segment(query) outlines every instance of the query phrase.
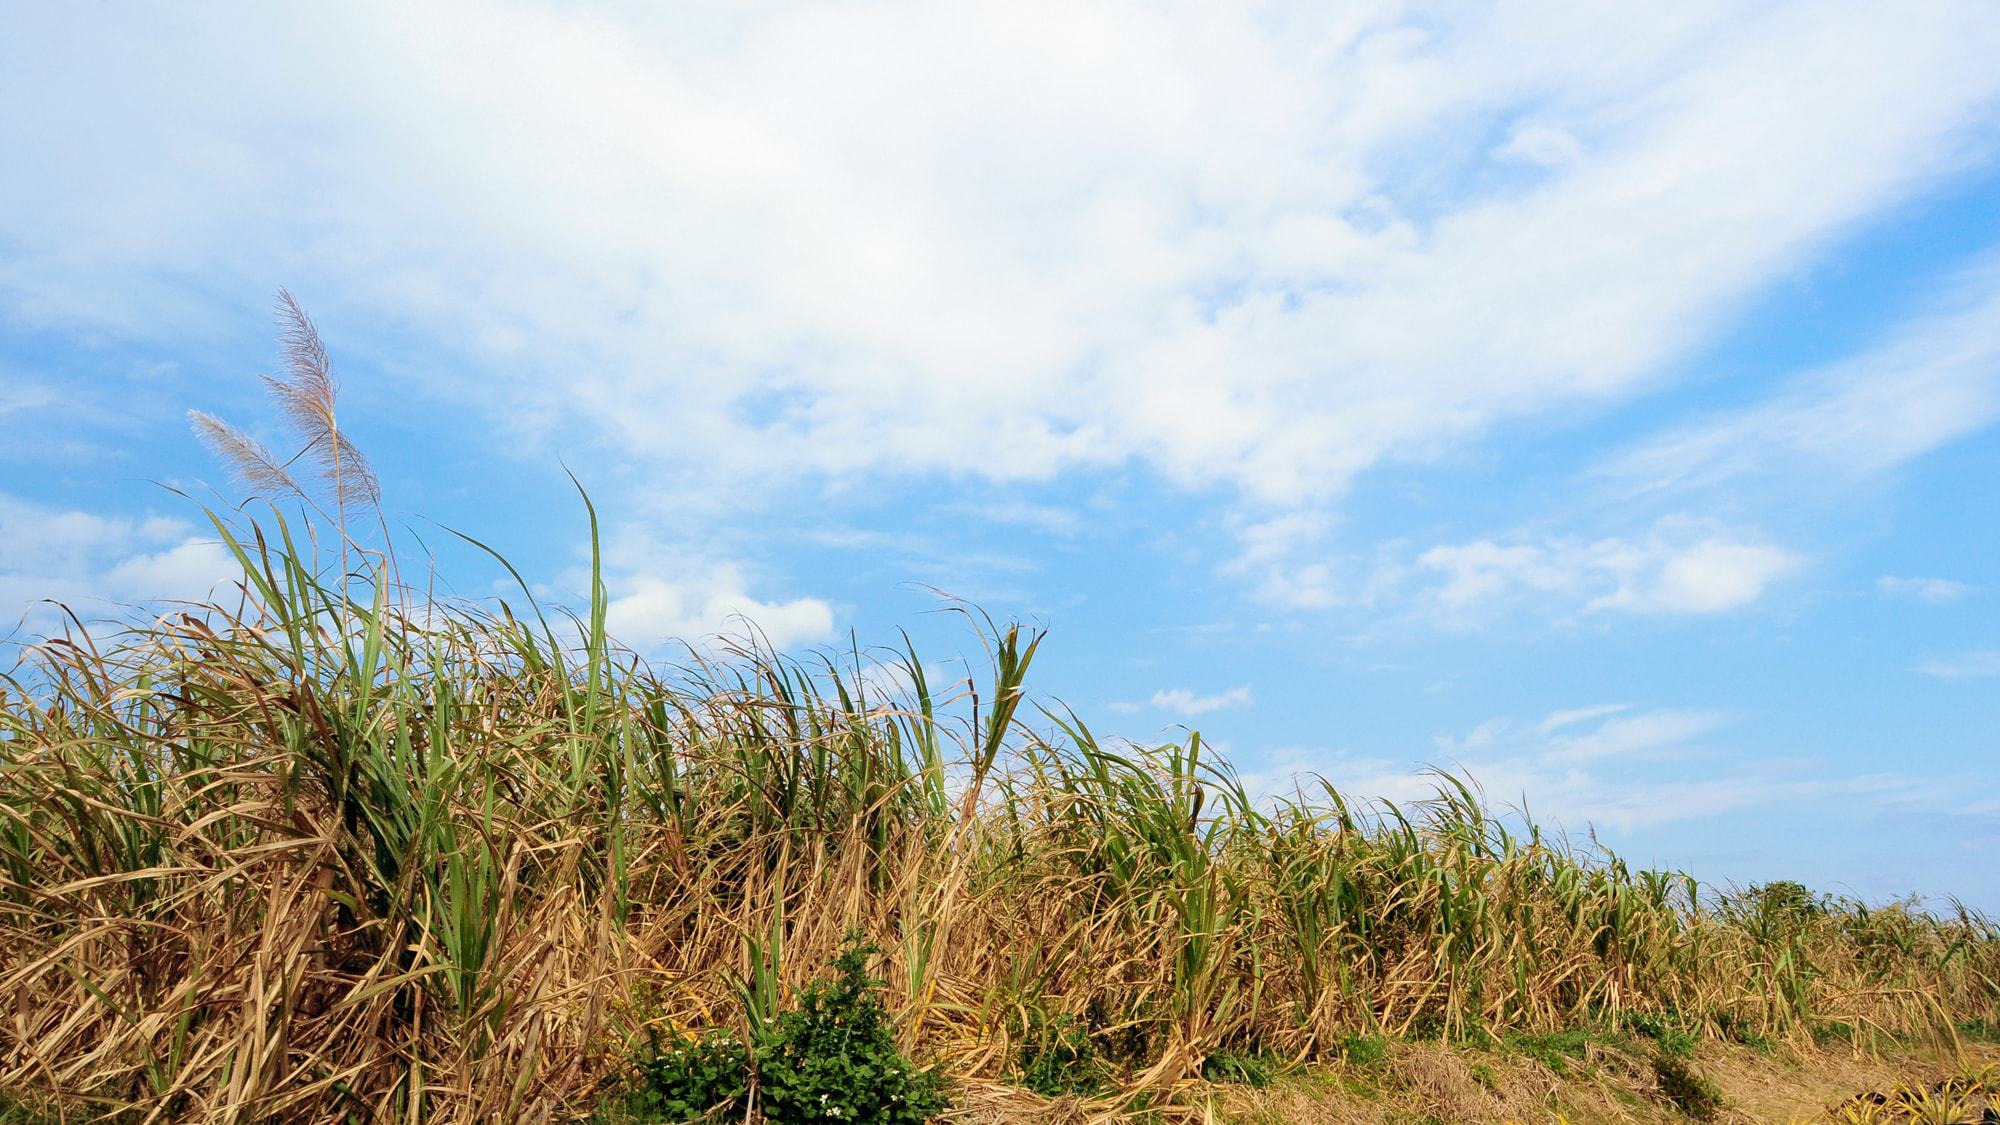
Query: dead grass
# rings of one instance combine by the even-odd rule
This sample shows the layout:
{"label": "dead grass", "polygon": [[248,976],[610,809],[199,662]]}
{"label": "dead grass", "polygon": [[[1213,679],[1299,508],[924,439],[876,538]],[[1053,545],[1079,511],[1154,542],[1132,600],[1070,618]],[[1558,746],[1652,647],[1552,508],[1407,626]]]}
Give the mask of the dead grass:
{"label": "dead grass", "polygon": [[[1815,1032],[1950,1045],[1954,1020],[2000,1021],[2000,932],[1979,914],[1825,901],[1785,885],[1724,896],[1490,813],[1469,781],[1439,774],[1435,800],[1410,807],[1365,806],[1324,785],[1275,802],[1254,799],[1197,735],[1156,747],[1102,743],[1076,715],[1032,706],[1025,682],[1040,636],[967,613],[991,659],[984,679],[933,685],[910,650],[789,659],[749,646],[724,658],[655,668],[606,636],[603,584],[574,619],[541,610],[530,597],[452,605],[398,583],[392,556],[348,536],[344,511],[375,493],[328,481],[326,515],[215,523],[243,566],[238,596],[106,634],[76,630],[25,650],[0,685],[0,1083],[15,1119],[220,1122],[577,1121],[623,1078],[644,1028],[744,1027],[747,1005],[781,1003],[858,927],[889,952],[880,967],[906,1046],[959,1078],[957,1120],[1547,1120],[1555,1098],[1574,1121],[1663,1120],[1638,1049],[1600,1050],[1565,1075],[1519,1054],[1443,1047],[1645,1019],[1704,1041],[1702,1060],[1744,1112],[1782,1109],[1767,1072],[1725,1041],[1772,1043],[1801,1055],[1798,1075],[1830,1074]],[[1013,1088],[1024,1046],[1055,1026],[1078,1027],[1115,1080],[1116,1095],[1053,1101]],[[1304,1073],[1267,1090],[1218,1089],[1201,1078],[1206,1058],[1223,1049],[1287,1061]],[[333,423],[330,377],[312,403],[325,468],[336,477],[359,458]]]}

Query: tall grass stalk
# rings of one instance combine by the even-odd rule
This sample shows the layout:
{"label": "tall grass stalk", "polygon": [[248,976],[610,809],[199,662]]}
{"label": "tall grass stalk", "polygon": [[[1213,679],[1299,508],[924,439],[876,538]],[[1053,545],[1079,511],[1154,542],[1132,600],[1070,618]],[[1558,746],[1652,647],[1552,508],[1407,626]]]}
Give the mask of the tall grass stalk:
{"label": "tall grass stalk", "polygon": [[[966,1081],[1009,1080],[1034,1037],[1060,1029],[1157,1106],[1173,1106],[1217,1052],[1330,1060],[1357,1037],[1534,1035],[1630,1013],[1748,1042],[1953,1035],[1957,1021],[2000,1022],[2000,930],[1982,914],[1828,901],[1784,885],[1725,895],[1544,833],[1523,815],[1495,816],[1468,780],[1440,773],[1430,801],[1373,805],[1312,781],[1287,796],[1251,792],[1197,734],[1156,746],[1104,741],[1071,712],[1033,706],[1026,681],[1042,635],[966,612],[991,659],[985,682],[940,691],[914,647],[793,659],[755,641],[664,667],[615,644],[590,502],[591,595],[583,615],[545,613],[523,583],[512,603],[452,604],[401,584],[386,542],[366,549],[344,527],[351,506],[374,501],[374,480],[333,421],[330,374],[309,323],[290,303],[295,372],[280,391],[331,478],[317,496],[253,441],[211,419],[199,424],[251,482],[303,507],[213,522],[242,571],[232,596],[105,634],[72,627],[25,650],[0,684],[0,1093],[72,1120],[243,1122],[553,1120],[587,1113],[649,1030],[761,1030],[856,928],[889,952],[890,1001],[907,1047]],[[321,561],[315,527],[335,519],[339,560]],[[901,688],[884,689],[876,665],[899,666]]]}
{"label": "tall grass stalk", "polygon": [[941,699],[906,646],[907,688],[885,695],[860,654],[801,663],[757,646],[661,669],[614,645],[597,604],[566,641],[540,610],[437,604],[386,581],[325,576],[284,519],[216,527],[243,566],[238,596],[101,638],[77,629],[28,650],[0,690],[0,1087],[138,1121],[546,1119],[586,1108],[643,1022],[743,1028],[768,1018],[855,926],[890,950],[895,1006],[911,1047],[968,1078],[1006,1079],[1019,1036],[1059,1022],[1084,1028],[1132,1085],[1173,1092],[1219,1049],[1331,1058],[1351,1036],[1542,1032],[1624,1012],[1667,1013],[1711,1035],[1804,1042],[1818,1031],[1950,1037],[1954,1021],[2000,1018],[2000,936],[1986,917],[1773,896],[1704,896],[1684,877],[1640,870],[1489,811],[1466,781],[1440,774],[1435,799],[1405,807],[1361,804],[1328,787],[1280,798],[1249,793],[1197,735],[1155,747],[1104,743],[1073,714],[1021,708],[1037,636],[996,628],[990,683]]}

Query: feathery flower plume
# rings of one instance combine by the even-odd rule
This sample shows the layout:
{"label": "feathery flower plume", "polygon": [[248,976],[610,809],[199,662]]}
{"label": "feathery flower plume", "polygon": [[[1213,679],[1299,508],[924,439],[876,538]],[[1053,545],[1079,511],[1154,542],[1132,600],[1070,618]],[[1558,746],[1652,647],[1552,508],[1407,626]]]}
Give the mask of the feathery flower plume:
{"label": "feathery flower plume", "polygon": [[291,469],[303,459],[314,469],[310,479],[343,515],[349,506],[374,505],[379,501],[380,483],[367,459],[339,428],[336,410],[338,384],[328,352],[311,318],[287,290],[278,291],[277,311],[281,329],[282,374],[263,377],[267,390],[303,444],[297,453],[282,462],[242,431],[209,414],[192,410],[189,415],[197,434],[246,486],[262,492],[288,493],[310,500],[313,496]]}

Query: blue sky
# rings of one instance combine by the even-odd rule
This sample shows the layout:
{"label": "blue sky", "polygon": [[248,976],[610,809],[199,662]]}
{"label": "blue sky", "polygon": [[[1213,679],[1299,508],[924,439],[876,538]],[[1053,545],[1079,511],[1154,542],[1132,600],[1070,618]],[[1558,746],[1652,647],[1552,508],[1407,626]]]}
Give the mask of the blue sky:
{"label": "blue sky", "polygon": [[570,467],[605,515],[614,630],[643,650],[751,618],[789,648],[912,632],[943,669],[976,648],[931,588],[1049,627],[1037,683],[1108,733],[1153,740],[1195,725],[1263,788],[1315,771],[1360,794],[1419,796],[1425,763],[1464,768],[1498,801],[1711,881],[1793,878],[1874,900],[1912,892],[1999,908],[2000,540],[2000,14],[1990,4],[1504,5],[1482,12],[1389,3],[1324,6],[985,5],[340,7],[42,6],[12,12],[0,63],[0,610],[28,636],[50,626],[49,596],[94,615],[207,590],[226,568],[179,489],[228,488],[184,421],[198,407],[281,440],[254,377],[274,362],[271,294],[287,285],[316,316],[344,375],[343,425],[375,459],[389,514],[464,596],[491,595],[499,577],[438,529],[458,527],[499,547],[553,600],[577,596],[587,555]]}

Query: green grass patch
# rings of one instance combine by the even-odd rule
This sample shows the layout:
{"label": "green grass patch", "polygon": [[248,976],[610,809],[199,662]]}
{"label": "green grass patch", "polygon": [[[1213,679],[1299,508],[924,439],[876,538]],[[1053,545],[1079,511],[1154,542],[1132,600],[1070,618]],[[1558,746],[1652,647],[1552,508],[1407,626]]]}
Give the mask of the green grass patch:
{"label": "green grass patch", "polygon": [[1512,1051],[1534,1059],[1559,1076],[1569,1076],[1572,1072],[1572,1065],[1587,1059],[1592,1038],[1591,1032],[1581,1027],[1539,1035],[1515,1035],[1507,1038],[1506,1043]]}
{"label": "green grass patch", "polygon": [[1020,1084],[1046,1097],[1058,1097],[1067,1095],[1090,1096],[1105,1092],[1111,1085],[1112,1069],[1103,1052],[1084,1028],[1065,1018],[1058,1018],[1032,1030],[1029,1039],[1017,1051],[1017,1072]]}
{"label": "green grass patch", "polygon": [[1350,1065],[1366,1067],[1381,1063],[1386,1056],[1388,1040],[1380,1036],[1350,1034],[1342,1042],[1340,1050],[1341,1058]]}
{"label": "green grass patch", "polygon": [[1212,1053],[1203,1061],[1202,1076],[1210,1082],[1239,1084],[1261,1089],[1272,1085],[1284,1069],[1283,1061],[1267,1051],[1252,1051],[1248,1052],[1223,1050]]}
{"label": "green grass patch", "polygon": [[1625,1012],[1622,1022],[1625,1028],[1632,1033],[1654,1041],[1661,1053],[1671,1057],[1685,1059],[1694,1056],[1698,1043],[1698,1037],[1674,1016],[1648,1013]]}
{"label": "green grass patch", "polygon": [[1711,1119],[1724,1105],[1723,1097],[1718,1087],[1696,1069],[1688,1059],[1660,1052],[1654,1056],[1653,1067],[1663,1096],[1684,1114],[1702,1120]]}

